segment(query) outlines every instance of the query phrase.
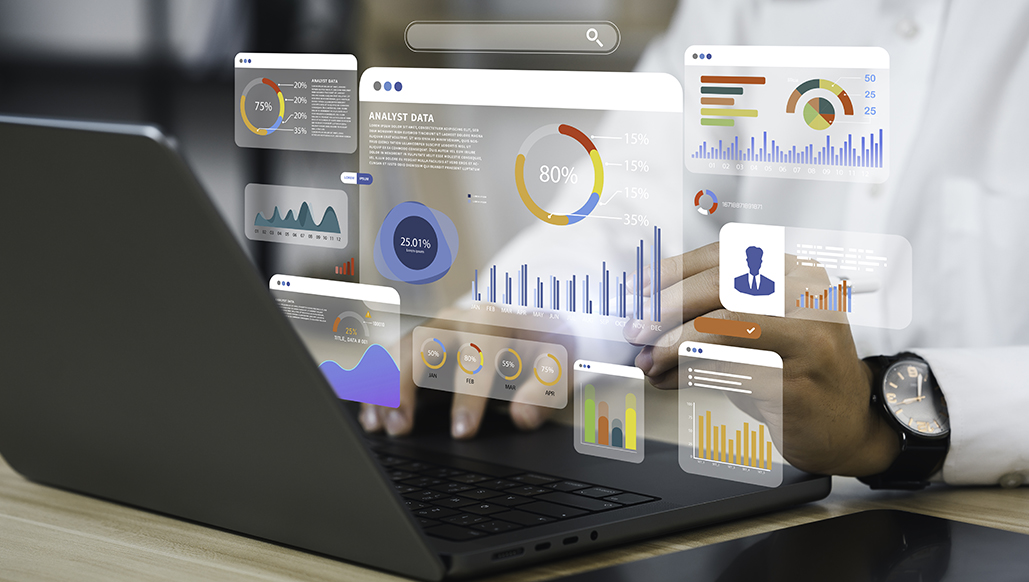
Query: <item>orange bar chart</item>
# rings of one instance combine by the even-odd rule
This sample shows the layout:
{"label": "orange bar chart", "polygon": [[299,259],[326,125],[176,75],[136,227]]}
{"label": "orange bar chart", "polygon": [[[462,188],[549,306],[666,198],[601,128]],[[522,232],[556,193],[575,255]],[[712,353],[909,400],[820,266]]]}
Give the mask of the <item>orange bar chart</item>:
{"label": "orange bar chart", "polygon": [[698,437],[693,458],[722,462],[743,467],[767,470],[771,470],[772,448],[771,440],[766,438],[766,427],[762,424],[756,424],[756,430],[752,430],[749,422],[742,422],[742,429],[735,429],[735,439],[728,438],[728,427],[724,424],[718,425],[712,420],[712,411],[708,410],[702,415],[698,415]]}

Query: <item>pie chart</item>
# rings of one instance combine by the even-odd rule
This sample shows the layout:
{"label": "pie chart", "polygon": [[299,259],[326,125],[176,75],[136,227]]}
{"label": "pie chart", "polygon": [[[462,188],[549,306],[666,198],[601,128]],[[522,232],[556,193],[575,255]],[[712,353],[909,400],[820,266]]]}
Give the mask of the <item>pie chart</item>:
{"label": "pie chart", "polygon": [[825,130],[833,124],[835,116],[835,110],[831,102],[824,98],[820,97],[814,97],[805,104],[803,111],[803,117],[808,126],[816,130]]}

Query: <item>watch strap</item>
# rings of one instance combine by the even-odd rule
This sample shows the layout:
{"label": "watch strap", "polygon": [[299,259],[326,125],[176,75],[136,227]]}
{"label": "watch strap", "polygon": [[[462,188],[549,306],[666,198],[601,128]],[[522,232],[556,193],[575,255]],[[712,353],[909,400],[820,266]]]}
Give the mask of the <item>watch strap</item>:
{"label": "watch strap", "polygon": [[873,489],[893,489],[916,490],[923,489],[931,483],[927,480],[941,468],[948,449],[946,442],[921,440],[900,430],[899,434],[901,451],[889,468],[882,473],[858,478]]}

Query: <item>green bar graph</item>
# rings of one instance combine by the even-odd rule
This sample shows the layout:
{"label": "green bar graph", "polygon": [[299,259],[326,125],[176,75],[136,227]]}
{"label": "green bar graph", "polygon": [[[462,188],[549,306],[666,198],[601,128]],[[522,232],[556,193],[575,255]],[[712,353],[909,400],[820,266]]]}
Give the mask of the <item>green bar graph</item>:
{"label": "green bar graph", "polygon": [[596,418],[595,411],[596,405],[595,388],[592,384],[588,384],[584,387],[585,397],[583,415],[584,441],[590,443],[596,443],[596,435],[595,431],[596,423]]}

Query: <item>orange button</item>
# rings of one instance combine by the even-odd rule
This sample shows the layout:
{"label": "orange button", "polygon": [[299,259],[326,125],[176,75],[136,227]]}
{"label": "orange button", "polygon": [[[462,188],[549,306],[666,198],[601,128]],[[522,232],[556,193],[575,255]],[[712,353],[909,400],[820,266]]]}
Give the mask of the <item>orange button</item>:
{"label": "orange button", "polygon": [[756,323],[741,321],[723,319],[702,317],[697,317],[694,321],[696,330],[702,333],[720,335],[743,338],[756,339],[761,336],[761,327]]}

